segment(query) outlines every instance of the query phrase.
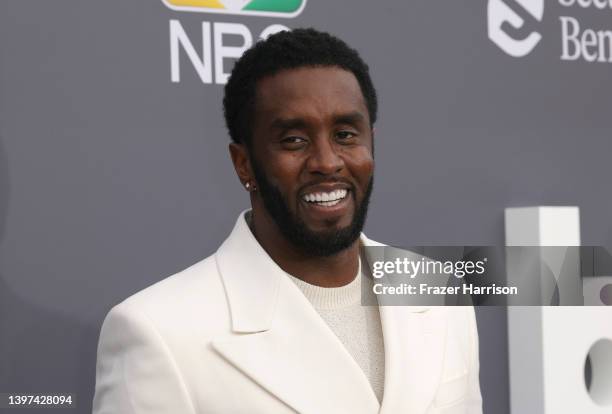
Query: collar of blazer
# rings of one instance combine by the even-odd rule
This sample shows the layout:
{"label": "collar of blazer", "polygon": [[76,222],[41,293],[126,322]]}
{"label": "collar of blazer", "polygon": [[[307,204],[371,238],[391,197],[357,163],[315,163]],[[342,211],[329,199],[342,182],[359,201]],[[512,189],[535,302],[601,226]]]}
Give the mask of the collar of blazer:
{"label": "collar of blazer", "polygon": [[[382,413],[408,412],[413,413],[425,412],[433,399],[441,373],[446,339],[447,321],[445,309],[434,307],[380,306],[385,352],[385,377],[383,401],[380,405],[365,375],[340,341],[282,269],[269,257],[252,234],[242,212],[233,230],[214,256],[224,285],[230,308],[233,335],[214,340],[212,344],[215,350],[237,368],[287,405],[300,413]],[[361,242],[365,245],[382,245],[361,234]]]}

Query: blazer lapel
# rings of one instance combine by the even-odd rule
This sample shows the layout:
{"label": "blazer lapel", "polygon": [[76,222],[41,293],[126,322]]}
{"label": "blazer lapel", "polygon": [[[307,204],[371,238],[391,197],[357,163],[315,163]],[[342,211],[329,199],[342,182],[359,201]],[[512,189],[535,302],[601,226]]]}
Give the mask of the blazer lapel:
{"label": "blazer lapel", "polygon": [[253,236],[242,214],[232,233],[216,254],[217,264],[226,289],[231,312],[233,332],[243,334],[217,339],[212,344],[214,349],[234,366],[273,395],[298,412],[308,414],[344,413],[369,414],[378,413],[379,403],[366,377],[340,341],[321,318],[301,292],[260,246]]}
{"label": "blazer lapel", "polygon": [[[379,306],[380,311],[385,351],[385,373],[384,392],[380,413],[385,414],[407,413],[412,414],[425,414],[432,402],[441,378],[446,343],[447,319],[444,308],[427,306]],[[363,246],[385,246],[362,235]],[[381,259],[369,255],[366,248],[364,258],[368,264]],[[414,260],[419,260],[421,256],[416,254]],[[381,253],[378,249],[372,253]]]}
{"label": "blazer lapel", "polygon": [[396,306],[381,306],[380,310],[385,346],[385,373],[384,394],[380,413],[385,414],[405,413],[416,414],[425,413],[432,402],[441,377],[446,339],[447,319],[441,309],[433,307],[429,308]]}

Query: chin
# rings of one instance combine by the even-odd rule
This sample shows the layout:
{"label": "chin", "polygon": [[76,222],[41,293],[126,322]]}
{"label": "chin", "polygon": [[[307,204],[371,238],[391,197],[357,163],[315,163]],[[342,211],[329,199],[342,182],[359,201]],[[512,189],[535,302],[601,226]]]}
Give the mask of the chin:
{"label": "chin", "polygon": [[348,231],[348,226],[344,227],[337,227],[333,226],[335,227],[328,228],[321,230],[309,230],[312,236],[321,239],[335,238],[340,234],[344,233]]}
{"label": "chin", "polygon": [[308,225],[307,229],[311,234],[316,235],[322,237],[327,237],[336,235],[337,233],[344,232],[348,231],[351,226],[352,222],[352,218],[347,218],[341,217],[343,218],[326,220],[322,224],[314,225]]}

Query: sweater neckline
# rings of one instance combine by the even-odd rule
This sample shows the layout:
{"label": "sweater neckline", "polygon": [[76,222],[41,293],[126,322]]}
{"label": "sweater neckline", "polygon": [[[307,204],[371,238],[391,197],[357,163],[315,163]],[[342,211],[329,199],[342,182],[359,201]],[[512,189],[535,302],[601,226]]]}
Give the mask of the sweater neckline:
{"label": "sweater neckline", "polygon": [[361,292],[361,260],[359,257],[358,270],[353,280],[344,286],[336,287],[323,287],[311,284],[306,282],[287,273],[289,277],[298,287],[312,304],[315,309],[337,309],[360,304]]}

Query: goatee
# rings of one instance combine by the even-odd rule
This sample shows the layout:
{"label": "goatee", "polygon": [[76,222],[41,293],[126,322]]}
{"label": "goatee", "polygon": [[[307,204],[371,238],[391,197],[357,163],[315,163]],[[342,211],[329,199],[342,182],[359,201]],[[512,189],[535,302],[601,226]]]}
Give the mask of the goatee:
{"label": "goatee", "polygon": [[314,232],[310,230],[302,219],[291,212],[280,190],[269,181],[257,162],[251,157],[251,163],[257,183],[257,187],[267,211],[270,216],[275,222],[282,234],[296,247],[306,254],[313,256],[324,257],[333,255],[351,246],[360,235],[366,219],[370,196],[373,189],[373,175],[370,179],[363,198],[358,204],[354,189],[348,192],[355,204],[355,211],[350,225],[344,228],[320,232]]}

